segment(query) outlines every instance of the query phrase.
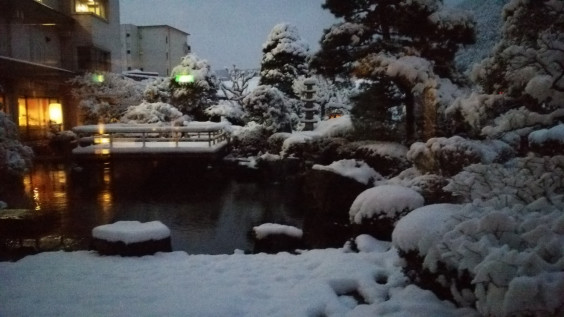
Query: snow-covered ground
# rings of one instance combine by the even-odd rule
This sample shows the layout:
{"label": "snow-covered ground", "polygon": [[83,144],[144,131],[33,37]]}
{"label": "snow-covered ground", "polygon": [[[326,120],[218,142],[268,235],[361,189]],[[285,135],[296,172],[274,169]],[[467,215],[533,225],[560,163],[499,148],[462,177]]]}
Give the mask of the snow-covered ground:
{"label": "snow-covered ground", "polygon": [[408,284],[397,265],[398,259],[395,248],[389,249],[389,243],[377,241],[368,236],[359,236],[356,243],[362,251],[357,254],[344,249],[307,250],[296,256],[287,253],[246,255],[237,253],[230,255],[189,255],[184,252],[158,253],[154,256],[134,257],[102,256],[89,251],[43,253],[25,258],[15,263],[0,262],[0,316],[239,316],[458,316],[479,316],[473,309],[458,309],[451,303],[439,300],[430,292]]}

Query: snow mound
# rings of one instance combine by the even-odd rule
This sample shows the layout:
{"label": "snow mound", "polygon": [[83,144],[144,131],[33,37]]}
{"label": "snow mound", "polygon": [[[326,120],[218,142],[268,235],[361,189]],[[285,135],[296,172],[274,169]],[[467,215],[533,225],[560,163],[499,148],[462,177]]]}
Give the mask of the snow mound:
{"label": "snow mound", "polygon": [[253,230],[257,239],[261,240],[271,235],[284,235],[295,238],[300,239],[302,238],[303,232],[301,229],[291,226],[272,223],[265,223],[254,227]]}
{"label": "snow mound", "polygon": [[385,218],[394,219],[406,211],[411,211],[424,205],[424,198],[417,192],[411,189],[402,186],[394,185],[384,185],[370,188],[359,194],[350,207],[349,214],[351,223],[361,224],[363,219],[378,218]]}
{"label": "snow mound", "polygon": [[95,238],[112,242],[116,242],[120,241],[126,244],[137,243],[152,240],[161,240],[170,237],[170,229],[159,221],[155,221],[144,223],[137,221],[119,221],[112,224],[102,225],[92,229],[92,236]]}
{"label": "snow mound", "polygon": [[414,210],[398,221],[392,235],[392,244],[397,248],[404,251],[408,251],[412,250],[419,251],[420,254],[426,254],[433,245],[442,238],[443,234],[451,229],[455,224],[459,222],[457,218],[461,205],[451,204],[435,204],[422,207]]}
{"label": "snow mound", "polygon": [[317,164],[313,165],[313,169],[317,170],[321,170],[328,171],[341,175],[345,177],[351,178],[363,184],[368,185],[378,180],[383,179],[381,175],[362,161],[357,161],[353,159],[344,160],[336,161],[326,166]]}

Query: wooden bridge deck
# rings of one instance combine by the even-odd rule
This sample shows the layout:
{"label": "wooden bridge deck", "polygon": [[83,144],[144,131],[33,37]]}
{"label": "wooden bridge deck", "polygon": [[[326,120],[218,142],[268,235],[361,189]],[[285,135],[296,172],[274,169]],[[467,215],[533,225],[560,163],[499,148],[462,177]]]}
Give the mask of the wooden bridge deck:
{"label": "wooden bridge deck", "polygon": [[188,125],[179,127],[144,124],[134,125],[117,124],[99,125],[89,125],[74,127],[73,131],[79,135],[79,146],[73,150],[73,157],[83,159],[134,158],[163,158],[174,157],[215,159],[225,155],[229,144],[229,136],[225,129],[225,125],[220,123],[202,122],[193,122]]}

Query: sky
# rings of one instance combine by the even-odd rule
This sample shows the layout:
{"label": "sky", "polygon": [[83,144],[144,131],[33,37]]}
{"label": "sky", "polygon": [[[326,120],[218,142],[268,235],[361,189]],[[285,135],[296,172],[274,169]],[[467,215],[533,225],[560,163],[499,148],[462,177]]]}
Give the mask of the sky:
{"label": "sky", "polygon": [[[157,25],[166,24],[189,33],[188,43],[192,48],[192,52],[200,57],[209,61],[213,69],[218,70],[235,65],[243,69],[260,67],[260,62],[262,55],[262,46],[271,30],[277,23],[286,22],[295,25],[303,39],[307,42],[313,52],[319,49],[319,41],[323,35],[322,31],[338,21],[329,11],[320,8],[324,0],[161,0],[157,1],[149,0],[120,0],[120,18],[122,24],[129,23],[137,25]],[[455,3],[463,0],[445,0],[445,3]]]}

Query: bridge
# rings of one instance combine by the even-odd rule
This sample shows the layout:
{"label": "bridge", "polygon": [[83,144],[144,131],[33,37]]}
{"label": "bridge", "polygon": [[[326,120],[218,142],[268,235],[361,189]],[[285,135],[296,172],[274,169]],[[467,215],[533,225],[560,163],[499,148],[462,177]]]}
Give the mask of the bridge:
{"label": "bridge", "polygon": [[224,123],[208,122],[191,122],[187,125],[179,126],[152,124],[106,124],[77,126],[72,129],[79,137],[77,147],[72,151],[74,158],[81,159],[105,160],[119,158],[196,158],[212,160],[223,157],[227,152],[230,139]]}

